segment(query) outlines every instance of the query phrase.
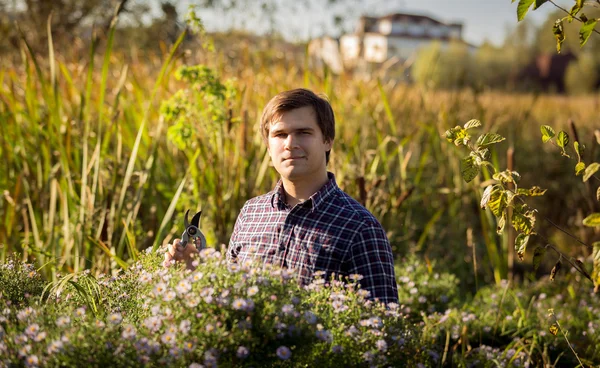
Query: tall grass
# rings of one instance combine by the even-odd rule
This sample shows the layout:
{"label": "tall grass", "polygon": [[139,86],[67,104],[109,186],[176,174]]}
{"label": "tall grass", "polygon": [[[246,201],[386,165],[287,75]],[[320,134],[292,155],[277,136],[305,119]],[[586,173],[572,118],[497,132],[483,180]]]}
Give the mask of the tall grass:
{"label": "tall grass", "polygon": [[[23,41],[20,62],[0,70],[0,189],[4,192],[0,205],[0,258],[17,251],[24,259],[33,259],[46,276],[55,279],[58,272],[76,272],[86,268],[108,273],[128,266],[140,250],[169,240],[181,232],[181,214],[188,208],[203,209],[202,227],[213,246],[226,243],[237,214],[246,199],[270,190],[278,177],[270,165],[257,123],[263,106],[276,92],[300,86],[326,93],[336,112],[337,135],[330,167],[342,188],[366,205],[377,216],[387,230],[397,255],[418,252],[429,258],[440,258],[468,279],[471,250],[466,246],[466,230],[474,226],[474,244],[484,280],[497,282],[506,277],[507,243],[496,236],[494,219],[477,210],[482,183],[467,186],[460,177],[460,156],[441,136],[446,129],[475,117],[483,121],[487,130],[513,130],[516,164],[518,172],[532,172],[538,185],[553,185],[552,178],[564,168],[551,164],[547,174],[536,170],[545,160],[532,154],[543,149],[537,144],[539,123],[565,126],[569,117],[581,122],[581,137],[598,123],[593,111],[599,100],[593,96],[576,100],[552,96],[511,95],[493,92],[434,91],[383,80],[360,80],[308,68],[303,60],[272,50],[254,51],[248,46],[230,52],[193,52],[181,45],[184,35],[161,57],[133,55],[113,51],[111,45],[118,32],[113,26],[104,41],[93,41],[87,57],[64,52],[68,45],[53,45],[50,37],[48,55],[35,54]],[[185,150],[177,147],[166,133],[174,123],[160,114],[161,102],[172,98],[177,91],[191,87],[173,77],[181,65],[205,64],[222,82],[231,77],[234,94],[223,104],[228,117],[220,124],[207,125],[201,116],[188,121],[199,133]],[[206,96],[195,101],[197,111],[206,111]],[[582,198],[576,191],[566,194],[576,202]],[[496,152],[497,160],[503,160],[504,153]]]}

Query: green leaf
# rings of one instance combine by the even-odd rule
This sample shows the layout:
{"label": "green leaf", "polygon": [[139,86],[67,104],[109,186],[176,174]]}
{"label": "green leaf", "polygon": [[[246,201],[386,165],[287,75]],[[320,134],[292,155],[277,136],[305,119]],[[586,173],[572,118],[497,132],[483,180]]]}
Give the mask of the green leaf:
{"label": "green leaf", "polygon": [[590,227],[596,227],[600,226],[600,213],[593,213],[585,218],[583,221],[583,225]]}
{"label": "green leaf", "polygon": [[477,165],[473,156],[469,156],[461,159],[461,173],[464,180],[468,183],[472,181],[480,172],[480,166]]}
{"label": "green leaf", "polygon": [[503,213],[501,217],[498,218],[497,228],[496,230],[498,235],[501,235],[505,227],[506,221],[506,217],[504,213]]}
{"label": "green leaf", "polygon": [[490,195],[490,197],[487,203],[487,206],[492,212],[496,217],[502,217],[503,213],[507,206],[507,196],[505,190],[501,189],[494,189]]}
{"label": "green leaf", "polygon": [[568,144],[569,142],[569,137],[567,133],[563,131],[558,132],[557,141],[558,146],[564,149]]}
{"label": "green leaf", "polygon": [[496,180],[500,181],[503,183],[515,183],[519,181],[520,179],[520,175],[518,172],[514,171],[505,170],[505,171],[493,174],[493,179]]}
{"label": "green leaf", "polygon": [[577,15],[582,8],[583,2],[582,0],[578,0],[569,12],[568,22],[572,22],[573,18]]}
{"label": "green leaf", "polygon": [[526,251],[526,247],[529,240],[529,235],[528,235],[521,233],[516,237],[515,242],[515,250],[520,261],[523,261],[525,252]]}
{"label": "green leaf", "polygon": [[557,19],[553,27],[553,33],[557,41],[557,52],[560,53],[562,44],[564,42],[565,38],[563,23],[562,19]]}
{"label": "green leaf", "polygon": [[597,19],[590,19],[585,22],[580,29],[579,34],[579,36],[580,46],[584,46],[587,42],[597,23]]}
{"label": "green leaf", "polygon": [[506,139],[502,136],[498,134],[492,133],[486,133],[478,138],[476,144],[478,146],[485,146],[503,141]]}
{"label": "green leaf", "polygon": [[488,201],[489,201],[491,193],[495,186],[494,185],[491,185],[487,186],[482,195],[482,199],[481,200],[480,205],[482,209],[485,209],[486,206]]}
{"label": "green leaf", "polygon": [[481,166],[483,161],[482,159],[477,152],[473,151],[471,151],[470,154],[471,157],[473,157],[475,165],[477,166]]}
{"label": "green leaf", "polygon": [[593,266],[592,271],[592,275],[596,288],[598,288],[600,284],[600,241],[596,242],[595,241],[592,245],[593,249],[592,254]]}
{"label": "green leaf", "polygon": [[575,169],[576,176],[582,175],[584,173],[586,166],[584,162],[580,162],[576,164]]}
{"label": "green leaf", "polygon": [[517,192],[518,195],[532,196],[541,196],[545,194],[547,190],[548,189],[542,189],[538,186],[534,186],[530,189],[519,188]]}
{"label": "green leaf", "polygon": [[555,132],[552,127],[551,127],[547,125],[542,125],[540,128],[542,135],[542,139],[543,143],[545,143],[549,140],[551,139],[555,136]]}
{"label": "green leaf", "polygon": [[476,119],[473,119],[464,124],[464,129],[469,129],[479,127],[482,125],[480,121]]}
{"label": "green leaf", "polygon": [[517,15],[518,21],[522,21],[529,10],[529,9],[534,2],[536,0],[520,0],[518,5],[517,8]]}
{"label": "green leaf", "polygon": [[515,229],[520,232],[524,233],[525,235],[529,235],[533,233],[533,229],[535,225],[536,220],[534,211],[528,210],[528,206],[525,204],[514,207],[512,219],[512,224]]}
{"label": "green leaf", "polygon": [[535,3],[534,10],[539,8],[540,7],[549,0],[535,0]]}
{"label": "green leaf", "polygon": [[597,200],[600,201],[600,186],[597,190],[596,197],[597,195]]}
{"label": "green leaf", "polygon": [[595,162],[589,165],[588,165],[586,169],[583,177],[583,181],[585,182],[597,172],[600,168],[600,164]]}
{"label": "green leaf", "polygon": [[534,271],[538,269],[542,259],[546,252],[546,248],[544,247],[538,246],[534,251],[533,259],[533,263]]}
{"label": "green leaf", "polygon": [[490,152],[488,148],[479,148],[478,147],[477,152],[481,158],[482,156],[484,160],[489,160],[491,156]]}

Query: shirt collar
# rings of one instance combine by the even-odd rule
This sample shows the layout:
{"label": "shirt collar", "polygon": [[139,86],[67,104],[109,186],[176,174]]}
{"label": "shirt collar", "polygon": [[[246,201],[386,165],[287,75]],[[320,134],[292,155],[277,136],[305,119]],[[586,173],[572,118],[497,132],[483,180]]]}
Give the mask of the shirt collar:
{"label": "shirt collar", "polygon": [[[312,212],[316,211],[327,198],[338,189],[334,174],[328,171],[328,182],[324,185],[308,199],[304,203],[311,208]],[[280,179],[272,192],[271,199],[272,208],[285,209],[287,206],[285,199],[285,193],[281,179]]]}

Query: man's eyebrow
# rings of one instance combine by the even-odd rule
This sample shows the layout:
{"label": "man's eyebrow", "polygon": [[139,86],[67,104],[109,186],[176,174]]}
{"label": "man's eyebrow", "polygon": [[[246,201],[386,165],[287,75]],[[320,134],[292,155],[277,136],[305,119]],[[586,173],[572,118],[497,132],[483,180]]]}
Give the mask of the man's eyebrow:
{"label": "man's eyebrow", "polygon": [[[314,128],[310,127],[301,127],[291,130],[295,132],[301,131],[300,132],[308,131],[306,132],[313,132],[314,130]],[[286,132],[286,129],[279,128],[275,128],[270,130],[270,134],[276,134],[282,132]]]}

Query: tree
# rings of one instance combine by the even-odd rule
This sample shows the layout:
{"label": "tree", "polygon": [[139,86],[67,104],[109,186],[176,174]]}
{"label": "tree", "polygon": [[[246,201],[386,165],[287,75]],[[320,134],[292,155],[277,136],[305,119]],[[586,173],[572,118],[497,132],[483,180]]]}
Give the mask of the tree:
{"label": "tree", "polygon": [[435,42],[419,51],[413,70],[413,78],[419,84],[434,88],[455,88],[469,86],[473,84],[474,78],[472,63],[472,58],[469,53],[467,44],[452,41],[447,47],[443,47],[439,42]]}
{"label": "tree", "polygon": [[570,94],[582,94],[594,92],[599,81],[598,66],[597,62],[589,52],[581,53],[577,62],[570,64],[567,69],[565,78],[565,82],[567,90]]}

